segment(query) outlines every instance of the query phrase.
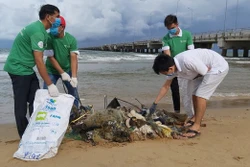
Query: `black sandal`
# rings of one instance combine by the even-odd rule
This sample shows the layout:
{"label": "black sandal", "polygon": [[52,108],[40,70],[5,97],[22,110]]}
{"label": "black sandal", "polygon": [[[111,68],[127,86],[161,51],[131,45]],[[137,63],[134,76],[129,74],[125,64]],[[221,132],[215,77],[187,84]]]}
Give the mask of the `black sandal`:
{"label": "black sandal", "polygon": [[187,122],[184,126],[185,127],[190,127],[194,125],[194,121],[190,120],[188,121]]}
{"label": "black sandal", "polygon": [[200,135],[201,133],[195,130],[193,130],[189,129],[185,134],[192,133],[195,135],[191,136],[183,136],[189,138],[194,138]]}

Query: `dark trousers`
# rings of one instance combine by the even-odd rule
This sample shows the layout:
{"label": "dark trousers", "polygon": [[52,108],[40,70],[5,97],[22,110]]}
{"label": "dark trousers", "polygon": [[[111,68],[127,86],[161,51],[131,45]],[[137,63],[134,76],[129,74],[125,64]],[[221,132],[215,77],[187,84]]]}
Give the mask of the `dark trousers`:
{"label": "dark trousers", "polygon": [[172,97],[173,102],[174,106],[174,110],[176,111],[180,111],[180,96],[179,89],[178,80],[176,76],[172,81],[171,85]]}
{"label": "dark trousers", "polygon": [[13,90],[14,98],[14,111],[17,129],[20,137],[21,138],[28,124],[28,121],[26,117],[27,111],[27,102],[29,106],[29,115],[31,116],[33,112],[33,104],[36,90],[40,88],[38,79],[35,73],[28,75],[22,76],[18,75],[14,75],[9,73],[9,75],[12,81]]}

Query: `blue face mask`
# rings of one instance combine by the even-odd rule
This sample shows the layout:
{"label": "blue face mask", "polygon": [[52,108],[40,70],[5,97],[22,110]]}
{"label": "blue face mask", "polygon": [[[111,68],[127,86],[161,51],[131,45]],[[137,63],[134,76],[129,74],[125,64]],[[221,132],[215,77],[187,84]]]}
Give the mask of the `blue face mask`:
{"label": "blue face mask", "polygon": [[58,36],[59,34],[58,28],[60,25],[61,20],[58,18],[56,18],[54,23],[53,23],[51,28],[50,29],[50,33],[54,36]]}
{"label": "blue face mask", "polygon": [[51,28],[55,28],[60,26],[61,22],[62,21],[58,18],[56,18],[54,23],[53,23]]}
{"label": "blue face mask", "polygon": [[174,76],[175,75],[174,71],[173,73],[166,75],[167,76]]}
{"label": "blue face mask", "polygon": [[177,27],[175,28],[173,28],[169,30],[169,32],[171,35],[175,35],[177,32]]}
{"label": "blue face mask", "polygon": [[169,77],[173,76],[177,76],[177,73],[173,71],[174,72],[167,74],[163,74]]}
{"label": "blue face mask", "polygon": [[50,28],[50,34],[52,34],[54,36],[58,36],[59,34],[58,27],[56,28]]}

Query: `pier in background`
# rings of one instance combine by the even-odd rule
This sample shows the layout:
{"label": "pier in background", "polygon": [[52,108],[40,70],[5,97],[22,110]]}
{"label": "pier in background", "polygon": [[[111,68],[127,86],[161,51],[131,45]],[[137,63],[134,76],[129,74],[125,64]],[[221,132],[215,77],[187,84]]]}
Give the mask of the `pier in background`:
{"label": "pier in background", "polygon": [[[239,50],[243,50],[243,57],[249,57],[250,43],[250,29],[239,29],[235,30],[228,30],[225,32],[220,31],[216,32],[210,32],[195,34],[193,34],[193,41],[196,49],[197,48],[206,48],[211,49],[213,45],[213,44],[217,44],[218,47],[222,50],[221,53],[223,56],[227,56],[227,51],[230,49],[234,50],[233,51],[233,57],[239,57]],[[146,40],[130,42],[113,44],[109,44],[100,46],[92,47],[81,48],[81,50],[93,50],[102,51],[125,52],[148,53],[157,53],[161,52],[162,44],[162,39],[149,39],[151,40]]]}

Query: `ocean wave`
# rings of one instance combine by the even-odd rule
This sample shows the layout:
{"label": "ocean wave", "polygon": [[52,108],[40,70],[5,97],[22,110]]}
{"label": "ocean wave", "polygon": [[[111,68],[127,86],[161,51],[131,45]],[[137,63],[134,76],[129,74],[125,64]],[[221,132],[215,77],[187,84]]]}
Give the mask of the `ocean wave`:
{"label": "ocean wave", "polygon": [[3,52],[5,53],[0,53],[0,61],[1,63],[5,62],[8,56],[8,53],[6,52],[7,53]]}
{"label": "ocean wave", "polygon": [[97,62],[111,62],[109,63],[116,62],[120,62],[133,61],[137,61],[144,60],[146,59],[131,58],[97,58],[95,59],[81,60],[78,62],[87,62],[85,63],[90,62],[88,63]]}
{"label": "ocean wave", "polygon": [[[80,51],[79,62],[83,63],[84,62],[91,62],[89,63],[96,62],[121,62],[132,61],[130,62],[137,61],[148,61],[153,60],[156,56],[158,54],[148,54],[129,52],[111,52],[93,51]],[[250,64],[250,56],[249,58],[237,57],[225,57],[226,60],[231,63],[240,64]],[[6,60],[9,53],[9,51],[7,50],[0,50],[0,63],[4,63]]]}
{"label": "ocean wave", "polygon": [[91,55],[93,54],[88,54],[84,53],[86,54],[81,54],[79,57],[79,62],[115,62],[132,61],[138,61],[149,60],[153,60],[155,57],[155,55],[149,54],[141,54],[127,53],[123,54],[119,53],[116,54],[112,53],[108,55],[106,54],[99,54]]}
{"label": "ocean wave", "polygon": [[235,60],[233,61],[238,60],[243,60],[250,61],[250,57],[246,58],[247,57],[225,57],[226,60]]}
{"label": "ocean wave", "polygon": [[134,54],[134,56],[142,58],[150,59],[154,59],[156,56],[157,55],[149,54]]}
{"label": "ocean wave", "polygon": [[250,64],[250,61],[235,61],[232,63],[241,64]]}
{"label": "ocean wave", "polygon": [[250,97],[250,93],[215,93],[211,96],[216,97]]}

